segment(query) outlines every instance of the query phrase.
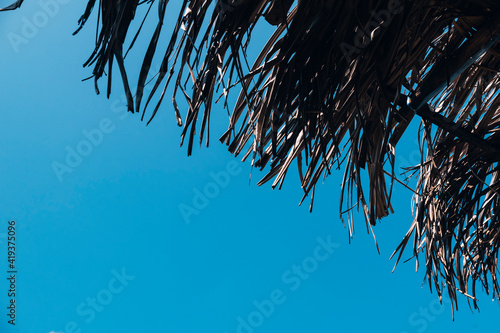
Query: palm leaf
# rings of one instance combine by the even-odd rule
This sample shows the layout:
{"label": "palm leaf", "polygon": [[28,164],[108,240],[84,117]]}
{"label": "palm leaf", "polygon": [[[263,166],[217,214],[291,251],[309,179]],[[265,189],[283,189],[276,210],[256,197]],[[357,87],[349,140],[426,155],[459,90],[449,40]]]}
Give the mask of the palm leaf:
{"label": "palm leaf", "polygon": [[[458,291],[476,303],[477,281],[498,299],[497,264],[499,235],[500,85],[500,3],[495,0],[426,0],[422,1],[356,0],[347,1],[277,0],[184,0],[170,40],[162,54],[161,33],[168,1],[158,0],[158,20],[141,67],[134,102],[123,58],[123,45],[138,5],[152,5],[154,0],[144,1],[100,0],[96,46],[85,66],[92,66],[96,86],[108,65],[108,97],[110,92],[113,61],[117,61],[127,98],[128,111],[139,112],[146,82],[154,56],[162,58],[160,68],[142,111],[143,118],[150,104],[155,105],[148,122],[158,113],[168,86],[173,83],[173,102],[177,124],[183,126],[181,144],[187,139],[188,155],[192,153],[194,141],[209,143],[209,123],[213,105],[221,89],[224,99],[238,87],[239,96],[233,108],[227,130],[220,138],[232,154],[251,158],[253,165],[268,172],[258,184],[273,181],[272,187],[282,186],[292,162],[297,161],[304,199],[310,195],[312,208],[315,185],[335,168],[345,165],[340,211],[348,215],[349,231],[352,236],[352,210],[361,209],[366,219],[367,230],[392,212],[391,197],[394,181],[398,181],[394,164],[398,143],[416,114],[422,122],[421,163],[412,170],[419,178],[415,193],[415,219],[398,249],[398,262],[413,234],[413,253],[418,259],[420,252],[426,259],[426,277],[441,295],[444,288],[456,303]],[[250,38],[257,24],[272,24],[276,29],[252,65],[248,65],[247,49],[252,46]],[[91,14],[96,0],[91,0],[79,22],[81,29]],[[179,91],[189,106],[183,117],[177,102]]]}

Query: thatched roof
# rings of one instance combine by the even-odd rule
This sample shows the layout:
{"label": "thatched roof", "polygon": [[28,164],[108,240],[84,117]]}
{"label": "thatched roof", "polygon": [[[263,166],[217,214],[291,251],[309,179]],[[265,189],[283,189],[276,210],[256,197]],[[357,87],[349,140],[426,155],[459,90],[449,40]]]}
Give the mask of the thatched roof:
{"label": "thatched roof", "polygon": [[[497,265],[499,234],[500,86],[500,2],[496,0],[453,0],[391,1],[355,0],[346,1],[278,0],[183,0],[178,22],[163,22],[169,1],[99,0],[100,23],[97,44],[86,65],[92,66],[96,85],[107,67],[109,96],[114,59],[119,66],[130,112],[140,112],[150,122],[163,102],[166,87],[170,84],[174,87],[173,103],[178,124],[183,127],[182,139],[191,155],[195,140],[208,143],[208,131],[212,106],[221,94],[239,92],[227,130],[220,138],[233,154],[251,158],[253,165],[269,171],[260,183],[273,180],[273,187],[282,185],[291,162],[298,162],[304,196],[314,197],[314,189],[319,179],[343,161],[345,168],[341,204],[341,212],[356,207],[364,212],[368,228],[391,212],[391,194],[397,171],[394,166],[396,146],[412,119],[421,120],[421,145],[422,163],[413,169],[419,178],[415,194],[415,217],[412,227],[397,250],[400,257],[412,234],[414,255],[424,254],[428,283],[435,286],[440,296],[445,286],[455,305],[457,292],[465,294],[475,304],[477,282],[498,298]],[[158,15],[148,18],[157,21],[157,27],[146,50],[135,94],[131,91],[123,58],[124,41],[137,6],[158,4]],[[274,27],[275,31],[252,66],[247,65],[246,51],[253,45],[249,39],[256,24],[264,20]],[[154,55],[163,59],[151,94],[144,96],[144,88]],[[164,25],[174,27],[169,44],[158,41]],[[84,25],[96,4],[96,0],[90,0],[79,24]],[[187,111],[178,109],[176,100],[179,96],[190,105]],[[364,184],[365,174],[370,181]]]}

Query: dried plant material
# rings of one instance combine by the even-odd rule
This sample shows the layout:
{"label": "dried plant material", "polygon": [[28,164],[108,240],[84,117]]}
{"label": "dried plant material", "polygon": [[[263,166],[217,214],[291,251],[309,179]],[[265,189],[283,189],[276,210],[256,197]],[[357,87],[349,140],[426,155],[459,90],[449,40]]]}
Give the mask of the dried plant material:
{"label": "dried plant material", "polygon": [[[400,139],[414,118],[422,120],[421,164],[412,169],[419,178],[415,194],[415,217],[409,231],[396,251],[400,257],[413,234],[413,255],[426,257],[426,277],[441,297],[444,287],[456,305],[457,292],[466,295],[476,307],[476,283],[498,298],[497,266],[499,236],[500,84],[500,3],[496,0],[352,1],[272,0],[184,0],[176,23],[164,22],[168,1],[143,1],[100,0],[98,35],[95,49],[86,65],[92,66],[96,87],[107,66],[109,96],[114,59],[118,64],[130,111],[142,113],[150,123],[163,102],[167,86],[173,85],[173,102],[177,123],[182,127],[182,144],[187,140],[187,153],[191,154],[195,140],[209,144],[209,125],[213,102],[239,89],[239,96],[232,110],[227,130],[220,139],[233,154],[251,158],[253,166],[269,170],[259,184],[273,180],[272,187],[281,187],[290,166],[296,159],[305,199],[311,193],[311,210],[314,190],[319,180],[344,163],[345,167],[340,211],[348,215],[349,232],[352,236],[352,211],[355,207],[365,214],[367,231],[380,219],[392,213],[391,194],[396,175],[395,156]],[[158,4],[157,25],[145,54],[134,98],[131,91],[123,57],[123,45],[137,6]],[[275,29],[253,64],[247,66],[247,53],[254,27],[262,22]],[[174,30],[167,44],[159,39],[164,25],[171,25]],[[156,74],[151,94],[144,96],[147,74]],[[91,0],[79,23],[83,27],[97,1]],[[159,73],[150,73],[153,56],[161,57]],[[189,107],[184,115],[178,106],[179,93]]]}

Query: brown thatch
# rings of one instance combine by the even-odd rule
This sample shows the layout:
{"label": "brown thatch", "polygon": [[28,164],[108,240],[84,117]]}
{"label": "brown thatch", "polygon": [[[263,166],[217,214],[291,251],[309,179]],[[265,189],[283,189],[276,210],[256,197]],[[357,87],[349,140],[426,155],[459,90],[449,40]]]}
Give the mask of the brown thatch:
{"label": "brown thatch", "polygon": [[[259,184],[273,180],[273,187],[281,186],[292,162],[297,161],[305,198],[311,194],[311,208],[318,179],[345,161],[346,168],[342,187],[341,210],[349,212],[349,231],[352,225],[352,207],[362,208],[369,228],[392,211],[391,198],[393,182],[397,180],[394,164],[397,143],[416,114],[422,122],[422,163],[414,168],[419,178],[415,196],[415,218],[411,228],[398,249],[400,257],[412,234],[415,257],[422,252],[426,260],[426,272],[430,284],[435,286],[440,296],[444,286],[455,303],[458,291],[474,301],[478,282],[498,299],[497,264],[499,234],[500,86],[500,2],[496,0],[433,0],[411,1],[379,0],[324,1],[300,0],[184,0],[170,42],[165,45],[159,42],[168,1],[158,0],[157,26],[144,57],[135,98],[130,91],[122,54],[124,40],[137,6],[143,4],[152,6],[156,1],[99,0],[100,27],[96,47],[86,65],[94,65],[95,85],[108,65],[108,95],[110,90],[112,63],[117,60],[128,101],[128,109],[145,115],[147,106],[152,103],[149,121],[153,118],[164,98],[166,87],[175,78],[173,103],[178,124],[183,126],[182,141],[187,140],[189,155],[197,137],[208,144],[208,131],[212,107],[221,87],[224,97],[239,86],[240,90],[227,131],[220,140],[228,145],[230,153],[251,157],[253,166],[270,170]],[[246,53],[254,27],[264,20],[275,27],[275,31],[252,66],[247,65]],[[150,95],[142,96],[153,58],[160,47],[164,49],[161,66]],[[190,107],[183,117],[176,101],[179,91]],[[84,25],[97,1],[90,0],[79,25]]]}

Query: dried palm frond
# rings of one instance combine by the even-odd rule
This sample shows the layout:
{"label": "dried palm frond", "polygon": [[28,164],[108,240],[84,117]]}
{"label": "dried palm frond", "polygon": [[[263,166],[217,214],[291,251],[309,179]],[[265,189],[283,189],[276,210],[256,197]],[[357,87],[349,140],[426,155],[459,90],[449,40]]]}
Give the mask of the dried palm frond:
{"label": "dried palm frond", "polygon": [[[251,158],[253,166],[269,170],[259,184],[273,180],[273,187],[281,187],[291,164],[297,160],[304,197],[311,196],[311,210],[316,182],[344,163],[346,167],[342,184],[341,212],[348,212],[351,236],[353,208],[363,209],[368,231],[378,220],[392,213],[391,198],[393,182],[398,181],[394,164],[397,144],[416,114],[423,122],[422,163],[414,169],[419,176],[416,192],[415,218],[410,230],[397,250],[400,258],[410,238],[414,233],[414,254],[424,253],[429,283],[433,282],[440,296],[445,285],[455,303],[457,290],[475,301],[477,280],[488,290],[488,273],[493,285],[493,295],[498,298],[497,267],[498,210],[500,141],[499,136],[500,4],[497,0],[353,0],[349,1],[331,0],[184,0],[169,43],[160,42],[168,0],[158,0],[158,22],[144,57],[134,98],[130,89],[122,52],[126,34],[140,4],[153,5],[155,1],[99,0],[100,29],[95,49],[86,65],[94,65],[95,86],[108,65],[108,96],[110,92],[112,63],[117,60],[127,98],[128,109],[145,115],[149,105],[153,106],[148,122],[155,116],[173,79],[173,103],[177,123],[182,127],[182,142],[187,139],[187,152],[191,155],[195,138],[208,145],[210,116],[221,87],[224,98],[238,86],[240,93],[232,111],[227,131],[220,138],[233,154]],[[250,37],[258,23],[275,25],[273,33],[252,65],[248,65],[247,51],[252,45]],[[143,97],[146,81],[155,54],[161,58],[161,65],[150,94]],[[97,1],[89,0],[86,10],[79,22],[83,27]],[[179,91],[189,106],[183,117],[177,102]]]}
{"label": "dried palm frond", "polygon": [[495,48],[480,59],[477,63],[471,66],[446,88],[443,93],[431,102],[437,109],[426,112],[444,114],[448,126],[461,129],[469,135],[460,137],[441,127],[433,127],[429,121],[424,120],[424,130],[422,155],[426,159],[415,169],[420,176],[417,186],[418,195],[415,196],[416,208],[416,217],[409,231],[397,251],[402,252],[412,234],[414,234],[414,253],[418,262],[418,253],[424,252],[426,263],[426,273],[429,283],[433,282],[440,298],[443,284],[448,286],[448,295],[456,303],[456,293],[460,292],[468,296],[477,308],[476,285],[479,282],[487,293],[492,292],[494,298],[499,299],[499,287],[497,274],[498,254],[500,243],[500,154],[498,150],[500,146],[500,75],[498,71],[500,67],[500,58]]}

